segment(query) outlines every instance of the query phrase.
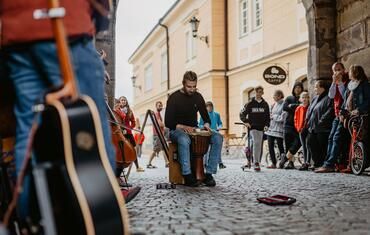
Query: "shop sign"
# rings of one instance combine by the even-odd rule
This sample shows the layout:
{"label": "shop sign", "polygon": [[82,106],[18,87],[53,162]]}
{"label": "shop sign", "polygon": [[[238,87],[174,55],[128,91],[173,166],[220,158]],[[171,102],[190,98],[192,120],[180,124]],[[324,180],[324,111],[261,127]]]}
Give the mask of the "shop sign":
{"label": "shop sign", "polygon": [[285,81],[287,76],[286,71],[282,68],[278,66],[269,66],[263,73],[263,77],[266,82],[273,85],[277,85],[281,84]]}

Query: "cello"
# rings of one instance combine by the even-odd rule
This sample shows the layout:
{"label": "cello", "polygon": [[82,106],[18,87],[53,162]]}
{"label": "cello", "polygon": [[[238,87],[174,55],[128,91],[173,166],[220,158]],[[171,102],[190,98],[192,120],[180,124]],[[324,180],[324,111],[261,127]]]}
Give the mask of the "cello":
{"label": "cello", "polygon": [[123,131],[120,124],[118,123],[122,123],[122,119],[116,112],[111,109],[107,103],[106,104],[106,105],[108,112],[110,116],[111,122],[112,140],[115,147],[116,153],[116,160],[117,168],[121,168],[122,169],[126,168],[131,165],[131,163],[135,161],[137,157],[135,148],[132,145],[124,136]]}

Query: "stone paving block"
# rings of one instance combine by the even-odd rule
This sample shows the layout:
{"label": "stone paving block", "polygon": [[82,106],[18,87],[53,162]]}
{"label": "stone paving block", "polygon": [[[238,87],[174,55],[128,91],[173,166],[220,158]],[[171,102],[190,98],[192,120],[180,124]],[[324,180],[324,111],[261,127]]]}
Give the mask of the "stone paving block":
{"label": "stone paving block", "polygon": [[[130,217],[131,228],[133,233],[154,234],[214,234],[218,235],[241,234],[334,234],[342,233],[355,234],[369,234],[370,228],[370,178],[365,176],[356,176],[340,174],[317,174],[310,172],[262,169],[261,173],[249,172],[242,172],[239,167],[245,159],[223,159],[228,168],[219,171],[215,178],[218,186],[212,188],[202,187],[193,189],[182,185],[171,191],[158,190],[154,187],[156,183],[165,182],[167,173],[160,168],[145,172],[145,176],[134,172],[130,175],[131,183],[142,186],[142,190],[137,197],[127,205]],[[291,206],[274,207],[258,203],[255,198],[273,194],[285,194],[296,198],[297,202]]]}

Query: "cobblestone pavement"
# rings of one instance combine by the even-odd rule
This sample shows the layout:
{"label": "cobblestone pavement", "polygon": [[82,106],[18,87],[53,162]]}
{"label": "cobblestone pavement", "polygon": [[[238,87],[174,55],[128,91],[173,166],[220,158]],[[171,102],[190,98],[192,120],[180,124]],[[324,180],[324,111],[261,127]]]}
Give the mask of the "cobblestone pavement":
{"label": "cobblestone pavement", "polygon": [[[301,172],[297,170],[271,170],[264,168],[258,173],[252,171],[244,172],[240,169],[243,159],[225,159],[226,169],[219,170],[215,178],[218,186],[211,188],[206,187],[192,188],[181,186],[171,190],[157,190],[155,184],[168,181],[168,169],[164,167],[164,160],[156,158],[154,164],[160,167],[156,169],[147,169],[142,173],[136,173],[133,168],[130,178],[130,182],[143,188],[137,197],[127,205],[130,216],[131,230],[133,234],[203,234],[218,235],[243,234],[370,234],[370,177],[364,176],[345,175],[340,173],[322,174],[316,174],[312,172]],[[275,194],[284,194],[298,199],[295,204],[288,206],[278,206],[274,207],[258,203],[255,198]],[[142,167],[147,163],[147,158],[140,158]]]}

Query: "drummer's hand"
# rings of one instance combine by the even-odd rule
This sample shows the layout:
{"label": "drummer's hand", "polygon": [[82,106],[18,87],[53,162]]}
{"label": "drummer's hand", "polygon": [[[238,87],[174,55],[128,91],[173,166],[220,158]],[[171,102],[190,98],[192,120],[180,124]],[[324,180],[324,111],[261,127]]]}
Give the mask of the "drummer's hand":
{"label": "drummer's hand", "polygon": [[186,133],[190,133],[195,131],[195,128],[193,127],[188,126],[179,124],[176,126],[176,128],[184,130]]}
{"label": "drummer's hand", "polygon": [[209,131],[211,130],[210,125],[209,123],[204,123],[204,127],[203,125],[204,129],[205,129]]}

